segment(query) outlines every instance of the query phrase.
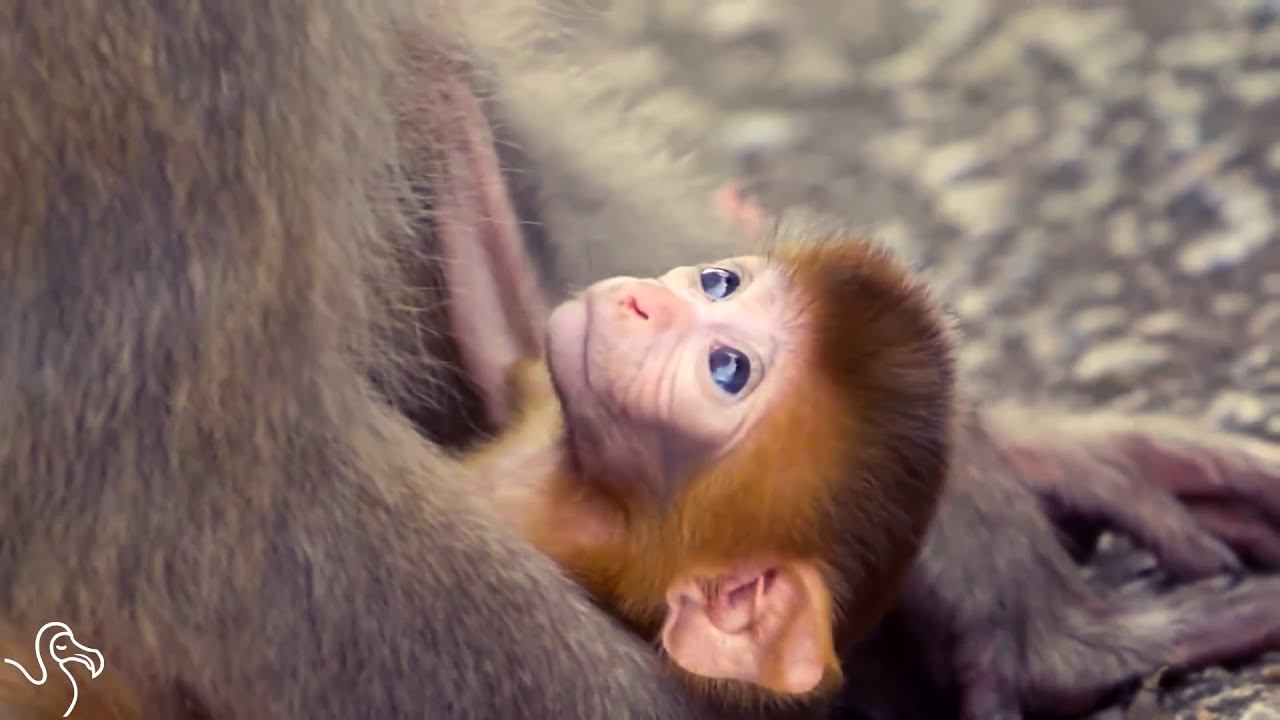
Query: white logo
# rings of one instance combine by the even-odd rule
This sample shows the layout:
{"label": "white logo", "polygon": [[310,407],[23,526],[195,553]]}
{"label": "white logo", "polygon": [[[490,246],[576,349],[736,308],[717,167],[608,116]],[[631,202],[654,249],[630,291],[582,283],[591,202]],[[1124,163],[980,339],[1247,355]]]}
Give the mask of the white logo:
{"label": "white logo", "polygon": [[[84,665],[90,670],[92,679],[98,677],[104,666],[103,656],[98,650],[84,646],[77,641],[69,627],[62,622],[48,622],[38,631],[35,643],[36,658],[39,665],[40,677],[36,680],[20,663],[5,657],[4,662],[18,668],[33,685],[42,685],[48,680],[48,671],[45,664],[45,654],[43,650],[47,648],[48,655],[58,666],[69,680],[73,692],[71,702],[63,716],[68,718],[78,699],[78,683],[65,666],[70,662],[76,662]],[[69,648],[74,648],[73,652],[67,653]]]}

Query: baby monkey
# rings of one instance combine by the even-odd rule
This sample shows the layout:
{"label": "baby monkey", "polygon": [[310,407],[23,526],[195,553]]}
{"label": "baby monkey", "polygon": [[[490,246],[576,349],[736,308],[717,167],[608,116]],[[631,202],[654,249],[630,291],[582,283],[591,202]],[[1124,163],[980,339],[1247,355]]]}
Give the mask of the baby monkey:
{"label": "baby monkey", "polygon": [[[855,700],[876,695],[866,682],[904,652],[960,683],[959,714],[967,719],[1034,711],[1083,712],[1128,682],[1165,665],[1188,669],[1280,646],[1280,579],[1247,580],[1227,590],[1197,583],[1146,600],[1094,593],[1059,543],[1078,539],[1082,550],[1102,525],[1129,532],[1184,581],[1239,569],[1236,547],[1270,567],[1270,526],[1238,518],[1220,527],[1229,547],[1201,526],[1202,508],[1164,488],[1185,487],[1211,498],[1257,498],[1249,505],[1270,513],[1280,468],[1274,448],[1133,420],[1109,426],[1100,418],[1048,415],[1040,419],[973,408],[955,391],[950,326],[921,283],[887,253],[858,237],[799,235],[805,241],[751,256],[673,270],[657,278],[614,278],[596,283],[543,317],[538,307],[497,302],[486,293],[533,294],[518,242],[444,243],[454,339],[501,432],[470,457],[498,513],[638,634],[656,641],[690,687],[735,717],[821,714],[849,673]],[[890,610],[908,634],[901,639],[877,626]]]}
{"label": "baby monkey", "polygon": [[[919,548],[946,477],[951,418],[953,373],[948,327],[926,290],[888,254],[860,240],[788,246],[765,254],[676,268],[657,278],[616,277],[595,284],[553,310],[547,323],[545,355],[513,362],[509,425],[497,438],[474,452],[472,465],[490,486],[498,513],[635,631],[658,641],[668,657],[721,703],[829,696],[841,683],[839,656],[887,612]],[[464,355],[472,362],[493,361],[458,334]]]}

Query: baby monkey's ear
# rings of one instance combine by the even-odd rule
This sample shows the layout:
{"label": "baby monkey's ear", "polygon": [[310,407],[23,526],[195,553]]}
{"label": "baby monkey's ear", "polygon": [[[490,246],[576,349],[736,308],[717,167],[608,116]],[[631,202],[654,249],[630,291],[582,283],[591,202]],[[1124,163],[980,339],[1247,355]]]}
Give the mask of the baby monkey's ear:
{"label": "baby monkey's ear", "polygon": [[840,669],[834,649],[832,600],[830,590],[816,563],[792,561],[779,563],[742,562],[720,572],[682,575],[667,592],[668,612],[661,634],[663,649],[678,666],[693,674],[711,678],[747,681],[781,694],[804,694],[819,688],[825,678],[838,679]]}

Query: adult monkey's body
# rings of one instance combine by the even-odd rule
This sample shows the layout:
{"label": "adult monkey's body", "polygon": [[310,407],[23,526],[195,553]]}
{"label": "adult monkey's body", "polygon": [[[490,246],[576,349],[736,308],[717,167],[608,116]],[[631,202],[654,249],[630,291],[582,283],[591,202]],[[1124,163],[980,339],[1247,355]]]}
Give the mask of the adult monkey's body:
{"label": "adult monkey's body", "polygon": [[[104,654],[103,687],[121,687],[151,717],[279,718],[298,717],[695,717],[664,682],[651,657],[585,602],[544,560],[495,526],[466,496],[467,477],[373,390],[368,377],[396,399],[423,397],[404,380],[435,369],[416,344],[395,355],[388,339],[416,341],[421,317],[397,312],[414,293],[422,248],[402,234],[404,188],[387,170],[405,165],[398,140],[421,149],[414,175],[430,181],[426,200],[469,232],[490,231],[496,218],[470,215],[457,199],[490,182],[491,166],[468,164],[465,116],[470,97],[439,55],[453,28],[448,13],[358,0],[172,2],[137,0],[103,6],[17,1],[0,10],[0,171],[6,179],[0,222],[6,236],[0,256],[0,524],[0,613],[17,634],[56,618]],[[450,391],[426,385],[423,426],[442,432],[446,418],[425,411]],[[398,32],[427,48],[412,68]],[[422,134],[397,138],[398,115]],[[88,694],[77,713],[97,716]]]}

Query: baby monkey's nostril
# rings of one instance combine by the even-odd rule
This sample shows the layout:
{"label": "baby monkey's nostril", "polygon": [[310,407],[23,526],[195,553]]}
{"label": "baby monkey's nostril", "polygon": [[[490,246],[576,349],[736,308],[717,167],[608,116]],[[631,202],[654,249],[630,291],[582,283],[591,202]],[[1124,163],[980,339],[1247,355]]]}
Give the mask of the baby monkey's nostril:
{"label": "baby monkey's nostril", "polygon": [[640,307],[635,297],[633,296],[629,296],[624,301],[623,305],[645,320],[649,319],[649,315]]}

